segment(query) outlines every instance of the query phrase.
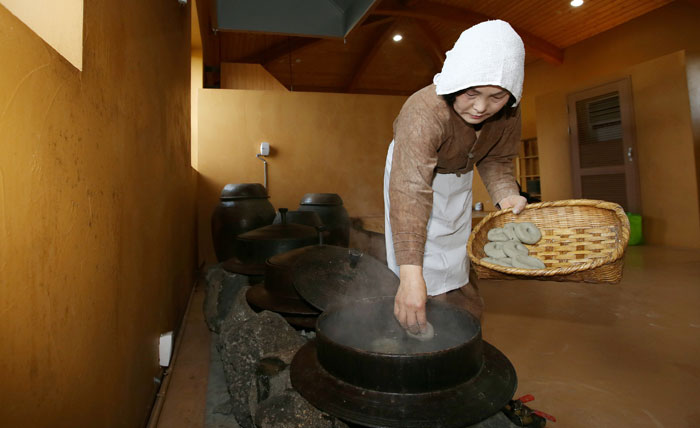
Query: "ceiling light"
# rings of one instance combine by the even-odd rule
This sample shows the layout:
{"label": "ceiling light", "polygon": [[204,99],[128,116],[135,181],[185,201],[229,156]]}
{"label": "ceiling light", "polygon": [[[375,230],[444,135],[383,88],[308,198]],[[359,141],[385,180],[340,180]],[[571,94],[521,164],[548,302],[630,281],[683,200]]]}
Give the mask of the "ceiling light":
{"label": "ceiling light", "polygon": [[582,5],[583,4],[583,0],[572,0],[570,3],[570,5],[574,7],[578,7]]}
{"label": "ceiling light", "polygon": [[403,39],[402,35],[398,34],[397,34],[393,36],[393,41],[398,42],[402,40]]}

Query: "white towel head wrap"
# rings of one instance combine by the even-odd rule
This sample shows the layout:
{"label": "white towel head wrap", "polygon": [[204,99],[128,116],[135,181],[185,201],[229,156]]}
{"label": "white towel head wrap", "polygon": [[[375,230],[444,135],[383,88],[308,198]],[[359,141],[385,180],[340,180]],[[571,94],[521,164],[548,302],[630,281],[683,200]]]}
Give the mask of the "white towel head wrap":
{"label": "white towel head wrap", "polygon": [[453,93],[471,87],[489,85],[499,86],[509,91],[515,99],[513,107],[519,103],[522,93],[524,74],[524,64],[525,52],[522,40],[509,24],[500,20],[490,20],[478,24],[466,30],[462,33],[452,49],[446,53],[446,58],[441,73],[436,74],[434,78],[437,95],[443,95]]}

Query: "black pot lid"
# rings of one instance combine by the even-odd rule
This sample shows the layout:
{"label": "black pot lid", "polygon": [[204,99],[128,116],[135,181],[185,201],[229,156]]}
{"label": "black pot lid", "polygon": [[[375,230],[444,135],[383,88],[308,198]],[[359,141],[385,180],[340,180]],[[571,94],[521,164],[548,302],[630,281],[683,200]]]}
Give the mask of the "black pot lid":
{"label": "black pot lid", "polygon": [[228,272],[252,276],[260,276],[264,275],[265,269],[265,264],[256,264],[244,263],[238,258],[234,256],[222,262],[221,267]]}
{"label": "black pot lid", "polygon": [[[315,227],[323,226],[323,223],[319,215],[314,211],[288,211],[286,214],[286,222],[290,224],[300,224]],[[281,213],[278,212],[274,220],[273,219],[273,224],[282,224],[282,218]]]}
{"label": "black pot lid", "polygon": [[332,206],[343,205],[342,198],[338,194],[332,193],[306,193],[302,198],[299,205],[328,205]]}
{"label": "black pot lid", "polygon": [[349,251],[347,248],[321,244],[316,244],[294,249],[283,253],[277,254],[267,259],[266,264],[274,267],[278,267],[290,269],[296,269],[297,266],[302,266],[307,262],[312,261],[324,256],[324,254],[329,252],[344,253],[341,250]]}
{"label": "black pot lid", "polygon": [[484,420],[500,411],[514,396],[517,386],[517,378],[514,368],[505,355],[487,342],[483,342],[484,362],[479,374],[467,381],[454,387],[430,392],[405,394],[382,392],[358,387],[337,379],[325,370],[317,359],[315,339],[304,345],[293,357],[290,374],[292,386],[310,403],[321,410],[339,418],[368,427],[409,428],[454,428],[468,426]]}
{"label": "black pot lid", "polygon": [[282,224],[274,224],[261,227],[241,234],[236,237],[237,240],[248,241],[275,241],[286,240],[307,239],[305,238],[313,239],[317,238],[318,234],[317,230],[313,227],[300,224],[284,223]]}
{"label": "black pot lid", "polygon": [[268,310],[286,315],[305,316],[318,316],[320,312],[315,308],[306,303],[301,297],[295,298],[284,296],[270,292],[262,283],[253,286],[248,289],[246,293],[246,298],[249,304],[260,310]]}
{"label": "black pot lid", "polygon": [[220,199],[224,200],[243,199],[265,199],[269,197],[264,186],[258,183],[238,183],[234,184],[226,184],[221,192]]}
{"label": "black pot lid", "polygon": [[[326,245],[308,246],[305,252],[298,252],[294,260],[295,266],[293,274],[293,284],[298,293],[313,306],[323,311],[331,305],[372,297],[392,297],[396,294],[400,280],[386,265],[375,258],[356,249]],[[274,260],[276,262],[284,262],[284,258]]]}

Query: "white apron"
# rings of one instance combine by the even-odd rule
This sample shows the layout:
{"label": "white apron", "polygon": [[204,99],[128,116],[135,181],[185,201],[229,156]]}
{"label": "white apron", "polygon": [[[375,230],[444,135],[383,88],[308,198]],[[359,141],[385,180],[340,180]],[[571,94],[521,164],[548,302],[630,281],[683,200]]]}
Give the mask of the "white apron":
{"label": "white apron", "polygon": [[[473,170],[458,177],[456,174],[436,174],[432,185],[433,193],[433,202],[432,211],[427,226],[427,235],[423,263],[423,274],[427,288],[427,294],[432,296],[444,293],[461,287],[469,282],[469,261],[467,255],[467,242],[471,229],[472,184]],[[399,267],[396,262],[389,216],[390,209],[389,192],[389,182],[392,163],[394,142],[392,141],[387,154],[384,177],[385,231],[387,262],[390,269],[399,275]]]}

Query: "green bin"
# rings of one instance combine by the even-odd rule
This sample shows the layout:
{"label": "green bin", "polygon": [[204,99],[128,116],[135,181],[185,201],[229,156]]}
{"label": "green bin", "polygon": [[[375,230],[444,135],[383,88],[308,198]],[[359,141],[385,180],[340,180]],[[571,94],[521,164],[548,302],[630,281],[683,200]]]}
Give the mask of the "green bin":
{"label": "green bin", "polygon": [[630,238],[628,244],[629,246],[638,245],[643,243],[642,226],[642,217],[640,214],[630,213],[626,213],[630,223]]}

